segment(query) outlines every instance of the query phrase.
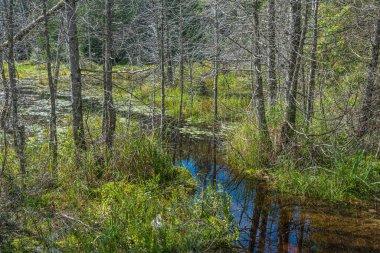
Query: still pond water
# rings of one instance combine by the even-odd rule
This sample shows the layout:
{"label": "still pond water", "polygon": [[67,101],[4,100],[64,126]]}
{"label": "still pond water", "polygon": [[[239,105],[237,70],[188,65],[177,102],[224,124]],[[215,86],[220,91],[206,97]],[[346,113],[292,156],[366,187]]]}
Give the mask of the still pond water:
{"label": "still pond water", "polygon": [[349,205],[333,206],[314,203],[310,200],[301,200],[280,195],[268,190],[262,183],[256,183],[241,177],[228,168],[223,161],[223,151],[214,151],[212,138],[194,138],[184,134],[180,139],[176,138],[177,142],[174,146],[173,158],[176,164],[187,168],[195,178],[201,181],[203,187],[212,181],[221,186],[231,197],[231,211],[234,217],[234,222],[239,226],[240,236],[236,246],[241,252],[362,252],[370,253],[380,252],[380,219],[375,203],[368,206],[355,206]]}

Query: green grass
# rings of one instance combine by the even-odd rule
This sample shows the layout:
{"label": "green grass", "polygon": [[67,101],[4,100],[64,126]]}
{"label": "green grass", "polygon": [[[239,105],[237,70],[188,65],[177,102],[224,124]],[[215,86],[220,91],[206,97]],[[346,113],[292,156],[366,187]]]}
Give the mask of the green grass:
{"label": "green grass", "polygon": [[[212,188],[204,189],[199,195],[195,194],[197,183],[186,169],[173,167],[170,157],[153,134],[141,133],[134,121],[128,133],[119,121],[115,139],[115,145],[112,158],[104,159],[103,145],[97,143],[81,154],[81,165],[77,165],[74,158],[71,130],[60,131],[59,140],[59,161],[56,173],[53,177],[49,167],[48,146],[46,141],[48,137],[46,133],[41,136],[30,137],[27,147],[28,175],[21,177],[18,170],[17,158],[11,148],[7,158],[6,177],[1,179],[4,186],[0,215],[11,227],[4,226],[0,228],[0,234],[10,235],[3,238],[0,249],[5,252],[47,251],[58,250],[65,252],[181,252],[229,247],[231,242],[236,239],[237,233],[232,223],[232,217],[229,212],[230,204],[229,196]],[[101,129],[100,117],[92,117],[89,123],[93,140],[99,140]],[[157,227],[153,221],[161,220],[162,225]]]}
{"label": "green grass", "polygon": [[[263,149],[253,120],[251,124],[243,123],[238,126],[235,131],[227,136],[227,160],[232,167],[245,174],[253,178],[263,179],[267,180],[271,187],[277,191],[297,196],[316,198],[331,201],[342,201],[350,199],[370,199],[380,194],[380,164],[377,159],[356,149],[352,150],[338,150],[339,146],[334,148],[321,150],[315,147],[316,142],[328,143],[333,141],[325,137],[316,137],[313,141],[309,139],[297,138],[298,146],[290,153],[281,155],[270,153]],[[271,166],[263,166],[263,160],[270,158],[272,162]],[[343,142],[345,137],[340,135],[339,140],[334,139],[335,143]],[[278,131],[272,129],[272,137],[277,136]]]}
{"label": "green grass", "polygon": [[361,199],[370,198],[380,193],[380,165],[373,160],[366,160],[360,153],[347,158],[337,158],[335,162],[329,167],[306,168],[304,169],[297,168],[292,165],[283,165],[271,171],[270,175],[274,180],[273,184],[275,188],[282,192],[294,194],[295,195],[311,197],[333,201],[342,201],[350,199]]}

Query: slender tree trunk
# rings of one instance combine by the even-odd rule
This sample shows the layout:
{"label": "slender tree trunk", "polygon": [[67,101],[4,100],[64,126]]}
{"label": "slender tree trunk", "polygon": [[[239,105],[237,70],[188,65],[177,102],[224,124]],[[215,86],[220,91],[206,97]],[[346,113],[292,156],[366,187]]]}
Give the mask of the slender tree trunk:
{"label": "slender tree trunk", "polygon": [[[303,22],[301,36],[298,52],[297,63],[295,72],[294,76],[298,77],[299,76],[300,76],[300,80],[302,87],[303,94],[305,90],[306,86],[305,82],[304,63],[305,65],[304,56],[304,48],[306,37],[308,30],[308,23],[311,4],[310,2],[306,2],[305,7],[305,12],[303,16]],[[302,100],[304,105],[305,104],[306,98],[304,95],[302,95]],[[306,112],[305,109],[304,112]]]}
{"label": "slender tree trunk", "polygon": [[9,126],[8,125],[10,110],[10,96],[9,85],[7,80],[3,63],[3,53],[0,49],[0,72],[2,84],[4,92],[4,102],[1,115],[1,126],[4,131],[7,131]]}
{"label": "slender tree trunk", "polygon": [[375,28],[375,35],[374,40],[372,44],[372,59],[369,67],[368,76],[363,102],[360,114],[360,118],[359,123],[360,123],[358,135],[360,138],[367,134],[371,131],[370,126],[370,122],[373,117],[375,109],[375,99],[378,99],[380,89],[376,85],[376,79],[378,63],[379,59],[380,39],[380,9],[379,7]]}
{"label": "slender tree trunk", "polygon": [[2,109],[1,120],[1,127],[3,130],[3,156],[0,175],[1,178],[4,174],[7,161],[8,151],[8,147],[7,132],[8,130],[9,112],[10,103],[9,98],[9,88],[5,73],[4,67],[3,64],[3,53],[0,48],[0,72],[4,93],[4,104]]}
{"label": "slender tree trunk", "polygon": [[179,30],[180,36],[180,102],[179,115],[178,119],[179,123],[181,123],[183,115],[183,104],[184,84],[184,54],[183,35],[183,21],[182,10],[182,6],[180,6],[180,32]]}
{"label": "slender tree trunk", "polygon": [[219,43],[219,21],[218,14],[219,16],[218,9],[218,0],[214,0],[214,65],[213,69],[214,73],[213,90],[214,102],[214,125],[216,124],[218,117],[218,89],[219,69],[219,56],[220,52]]}
{"label": "slender tree trunk", "polygon": [[87,8],[86,13],[87,24],[86,27],[86,35],[87,39],[88,53],[87,51],[89,61],[92,61],[92,51],[91,34],[91,21],[92,23],[90,12],[91,8],[88,4],[86,7]]}
{"label": "slender tree trunk", "polygon": [[190,78],[189,83],[190,95],[191,103],[191,108],[193,108],[194,98],[193,81],[193,61],[192,57],[190,57],[189,62],[189,80]]}
{"label": "slender tree trunk", "polygon": [[85,136],[83,120],[83,112],[82,91],[80,61],[78,38],[77,34],[76,13],[77,10],[76,7],[77,0],[65,0],[65,4],[67,23],[68,42],[69,48],[70,72],[71,79],[72,93],[72,112],[73,122],[72,122],[74,142],[77,150],[84,149],[86,148]]}
{"label": "slender tree trunk", "polygon": [[47,15],[47,6],[48,2],[47,0],[43,0],[43,5],[44,25],[45,40],[46,46],[45,44],[46,54],[46,62],[49,88],[50,92],[50,115],[49,130],[50,134],[49,143],[49,147],[51,163],[51,167],[53,172],[56,170],[57,164],[57,136],[56,113],[56,88],[55,84],[53,80],[51,62],[52,61],[51,52],[49,33],[49,19]]}
{"label": "slender tree trunk", "polygon": [[[127,134],[129,131],[130,125],[132,118],[132,101],[135,88],[134,72],[131,76],[131,87],[129,100],[128,115],[127,130]],[[132,71],[133,73],[134,69],[132,66]],[[155,101],[155,98],[154,99]]]}
{"label": "slender tree trunk", "polygon": [[287,91],[286,98],[287,102],[285,112],[285,117],[281,133],[281,142],[282,148],[288,145],[291,139],[295,125],[296,121],[296,115],[297,109],[296,100],[298,84],[297,62],[299,53],[301,38],[302,29],[301,24],[301,0],[290,0],[291,10],[292,25],[291,38],[291,47],[288,70],[287,80],[286,85]]}
{"label": "slender tree trunk", "polygon": [[254,32],[252,38],[252,48],[254,67],[255,71],[252,71],[252,83],[255,75],[256,75],[256,85],[253,90],[253,96],[255,103],[256,114],[256,118],[262,140],[265,143],[265,147],[271,148],[271,142],[266,118],[265,105],[263,86],[262,68],[261,61],[262,57],[260,47],[260,33],[259,29],[260,25],[259,20],[259,5],[258,0],[253,0],[253,18]]}
{"label": "slender tree trunk", "polygon": [[160,127],[161,139],[163,134],[164,128],[165,108],[165,58],[164,37],[164,30],[165,26],[164,21],[165,17],[164,16],[165,0],[161,0],[161,7],[160,28],[160,61],[161,81],[161,120]]}
{"label": "slender tree trunk", "polygon": [[268,28],[268,33],[269,55],[269,65],[268,63],[269,68],[268,73],[269,71],[269,101],[271,106],[272,106],[276,103],[277,91],[277,86],[276,63],[276,52],[277,54],[276,45],[276,7],[275,0],[269,0],[268,3],[268,11],[269,15]]}
{"label": "slender tree trunk", "polygon": [[8,46],[8,68],[10,88],[11,101],[12,107],[11,106],[12,116],[12,126],[14,134],[15,144],[18,154],[21,174],[25,175],[26,171],[25,168],[26,166],[24,150],[25,133],[24,126],[19,124],[18,111],[18,93],[16,77],[16,70],[14,54],[14,0],[9,0],[6,6],[7,14],[7,23],[6,30],[7,28]]}
{"label": "slender tree trunk", "polygon": [[164,26],[166,45],[166,54],[167,74],[167,84],[171,86],[175,85],[174,84],[173,62],[172,56],[171,37],[170,31],[169,16],[168,14],[170,1],[164,1]]}
{"label": "slender tree trunk", "polygon": [[307,129],[310,124],[314,113],[314,97],[316,78],[317,59],[318,37],[318,18],[319,0],[314,0],[313,3],[313,31],[312,48],[311,52],[310,73],[307,98],[307,106],[306,119]]}
{"label": "slender tree trunk", "polygon": [[64,19],[65,18],[61,17],[60,31],[58,35],[57,42],[56,55],[55,62],[54,75],[53,79],[55,88],[57,89],[58,80],[59,78],[59,74],[61,62],[60,52],[62,47],[63,41],[63,37],[64,23]]}
{"label": "slender tree trunk", "polygon": [[154,70],[153,75],[153,81],[152,79],[153,83],[152,85],[153,87],[153,93],[152,110],[152,129],[154,132],[155,128],[155,118],[156,102],[156,73]]}
{"label": "slender tree trunk", "polygon": [[112,69],[112,49],[113,45],[112,32],[113,0],[105,0],[105,9],[106,14],[105,21],[105,33],[104,44],[105,42],[104,50],[105,48],[104,57],[104,94],[103,117],[103,137],[105,141],[107,148],[111,149],[113,145],[113,141],[114,133],[116,125],[116,115],[113,102],[113,98]]}
{"label": "slender tree trunk", "polygon": [[[166,22],[165,28],[166,32],[166,50],[167,74],[167,81],[168,85],[173,86],[174,84],[174,70],[173,65],[172,52],[170,38],[170,30],[168,22]],[[166,20],[167,21],[167,17]]]}

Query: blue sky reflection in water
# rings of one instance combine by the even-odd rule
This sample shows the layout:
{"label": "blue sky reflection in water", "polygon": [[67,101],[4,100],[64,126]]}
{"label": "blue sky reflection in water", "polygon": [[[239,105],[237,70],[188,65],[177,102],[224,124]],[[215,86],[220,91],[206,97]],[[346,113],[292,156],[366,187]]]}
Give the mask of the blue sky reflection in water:
{"label": "blue sky reflection in water", "polygon": [[[216,181],[217,185],[221,185],[224,190],[228,192],[231,197],[231,211],[234,216],[235,223],[239,225],[240,229],[240,233],[239,246],[248,249],[253,247],[253,252],[257,252],[259,243],[262,227],[260,224],[256,232],[256,236],[252,237],[252,233],[251,228],[253,224],[256,191],[243,180],[233,177],[226,168],[217,166],[217,170]],[[269,207],[265,237],[265,252],[278,252],[279,243],[278,228],[279,228],[280,212],[278,204],[271,203]],[[296,210],[289,219],[289,224],[284,227],[289,229],[279,231],[286,233],[281,236],[289,238],[282,241],[288,241],[289,248],[296,248],[300,240],[300,228],[303,228],[303,240],[306,240],[309,222],[305,220],[302,227],[300,224],[300,213]],[[176,162],[178,166],[186,167],[190,171],[194,178],[198,179],[202,182],[204,187],[213,180],[213,164],[210,164],[208,173],[204,173],[204,168],[200,169],[192,156],[187,159],[182,159]],[[253,243],[253,237],[256,240]],[[261,214],[261,220],[263,219]]]}
{"label": "blue sky reflection in water", "polygon": [[[220,153],[217,157],[216,176],[214,173],[212,145],[210,141],[186,140],[186,144],[182,143],[174,155],[176,165],[186,167],[194,177],[202,182],[202,188],[215,180],[231,197],[231,210],[235,222],[240,228],[240,236],[237,246],[247,252],[380,252],[380,243],[377,242],[376,235],[379,235],[380,227],[374,231],[367,231],[365,226],[360,227],[358,214],[357,210],[332,210],[328,208],[315,206],[307,207],[300,201],[275,194],[262,185],[240,177],[225,166]],[[358,226],[355,230],[351,228]]]}

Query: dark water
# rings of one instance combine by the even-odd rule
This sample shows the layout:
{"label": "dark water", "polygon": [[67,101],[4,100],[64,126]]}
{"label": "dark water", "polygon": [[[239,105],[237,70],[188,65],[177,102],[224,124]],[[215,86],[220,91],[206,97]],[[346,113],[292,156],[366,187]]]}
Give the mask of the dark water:
{"label": "dark water", "polygon": [[173,146],[174,151],[173,158],[176,164],[187,168],[195,178],[200,180],[205,187],[211,181],[221,185],[226,192],[231,196],[231,212],[234,217],[234,222],[239,226],[240,236],[236,246],[242,252],[370,252],[380,252],[380,219],[375,204],[367,206],[355,206],[351,205],[329,206],[314,203],[310,200],[300,200],[279,195],[269,190],[265,184],[253,182],[237,175],[224,164],[222,148],[215,151],[212,139],[193,139],[187,135],[180,138],[176,138],[176,142]]}

